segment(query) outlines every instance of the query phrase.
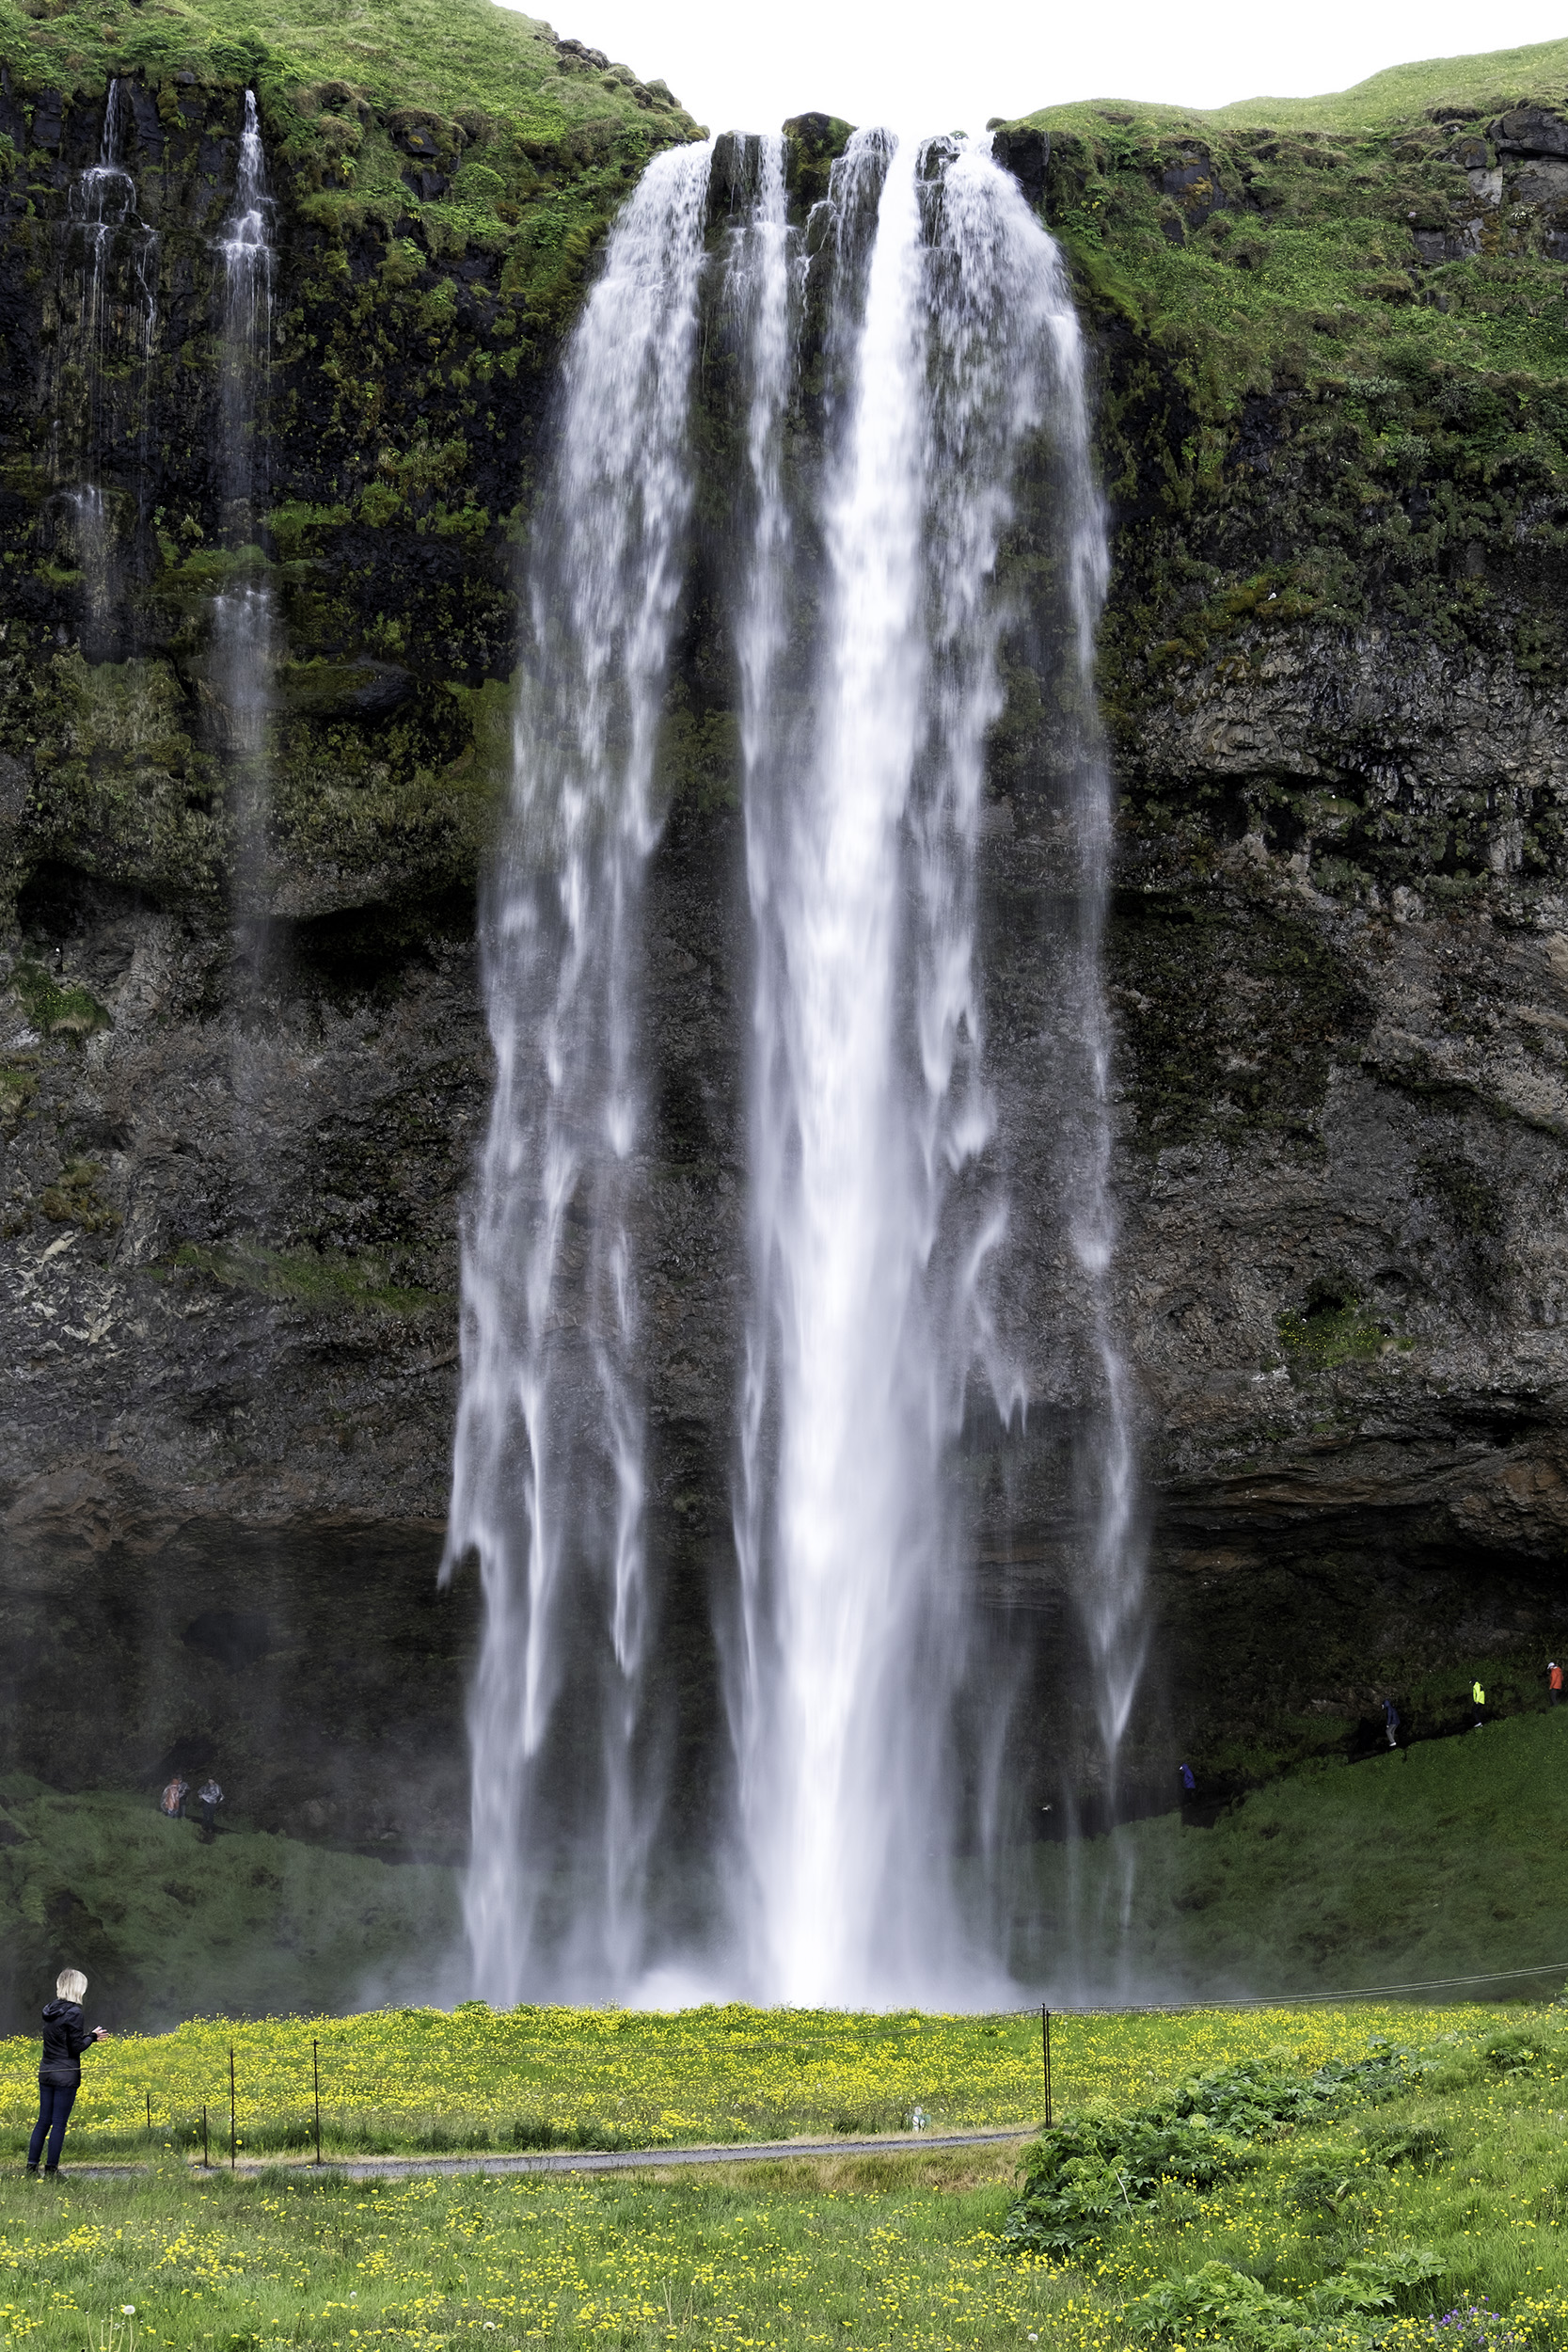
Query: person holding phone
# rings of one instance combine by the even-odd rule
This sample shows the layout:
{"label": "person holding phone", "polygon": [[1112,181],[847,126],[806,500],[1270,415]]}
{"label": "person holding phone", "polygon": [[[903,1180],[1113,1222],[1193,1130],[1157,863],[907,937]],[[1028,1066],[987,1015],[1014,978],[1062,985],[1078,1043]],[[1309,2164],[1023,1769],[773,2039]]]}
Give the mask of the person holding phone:
{"label": "person holding phone", "polygon": [[47,2179],[56,2175],[67,2124],[81,2080],[81,2058],[87,2049],[107,2036],[103,2026],[86,2027],[81,2004],[88,1985],[81,1971],[67,1968],[56,1977],[55,1997],[42,2009],[43,2050],[40,2073],[40,2116],[31,2137],[26,2162],[27,2177],[38,2177],[40,2158],[48,2140],[48,2153],[42,2174]]}

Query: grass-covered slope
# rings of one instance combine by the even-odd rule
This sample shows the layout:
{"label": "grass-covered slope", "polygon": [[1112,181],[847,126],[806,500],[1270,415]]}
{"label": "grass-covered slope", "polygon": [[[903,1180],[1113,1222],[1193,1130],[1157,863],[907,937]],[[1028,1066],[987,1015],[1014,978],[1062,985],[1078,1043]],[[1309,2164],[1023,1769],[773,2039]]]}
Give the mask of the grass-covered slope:
{"label": "grass-covered slope", "polygon": [[[1077,1849],[1037,1848],[1023,1879],[1036,1917],[1053,1923],[1033,1945],[1037,1963],[1058,1982],[1081,1983],[1177,1997],[1343,1990],[1568,1961],[1568,1891],[1560,1863],[1568,1835],[1568,1713],[1560,1709],[1352,1763],[1312,1767],[1253,1793],[1206,1829],[1169,1816],[1130,1826]],[[1122,1901],[1131,1879],[1131,1920],[1122,1928]]]}
{"label": "grass-covered slope", "polygon": [[[1568,192],[1548,194],[1557,175],[1530,169],[1525,147],[1512,157],[1498,149],[1498,120],[1523,109],[1556,115],[1568,98],[1568,41],[1392,70],[1341,95],[1307,100],[1254,100],[1209,114],[1106,101],[1042,111],[1026,120],[1052,133],[1051,222],[1106,297],[1124,296],[1140,321],[1167,334],[1183,326],[1202,333],[1217,392],[1265,391],[1342,373],[1353,351],[1560,375],[1568,360],[1562,316],[1563,261],[1550,247]],[[1502,169],[1495,196],[1474,178]],[[1439,239],[1469,249],[1437,253]]]}
{"label": "grass-covered slope", "polygon": [[247,2014],[341,2006],[409,1984],[435,1987],[459,1933],[455,1873],[431,1865],[396,1866],[292,1838],[227,1825],[210,1847],[201,1842],[198,1821],[166,1821],[149,1801],[107,1793],[65,1796],[14,1773],[0,1781],[0,1913],[7,1924],[0,1980],[8,2023],[32,2016],[60,1965],[79,1965],[91,1979],[96,2016],[111,2026],[144,2030],[203,2012]]}

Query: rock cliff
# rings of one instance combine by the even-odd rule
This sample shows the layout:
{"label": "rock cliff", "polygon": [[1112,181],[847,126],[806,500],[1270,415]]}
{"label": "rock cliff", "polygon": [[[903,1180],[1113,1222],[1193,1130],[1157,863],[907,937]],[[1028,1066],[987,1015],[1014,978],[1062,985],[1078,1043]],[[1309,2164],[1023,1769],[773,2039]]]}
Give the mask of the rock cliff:
{"label": "rock cliff", "polygon": [[[124,5],[0,4],[0,872],[8,978],[1,1003],[4,1728],[8,1759],[57,1786],[130,1786],[214,1757],[252,1820],[395,1854],[458,1852],[466,1813],[461,1692],[476,1630],[472,1589],[435,1592],[454,1396],[456,1230],[489,1078],[472,941],[474,886],[509,766],[515,580],[558,354],[606,221],[652,149],[695,130],[662,87],[479,0],[403,11],[396,35],[208,4],[162,29]],[[1435,1724],[1479,1658],[1529,1679],[1543,1642],[1561,1640],[1568,1513],[1568,899],[1561,475],[1568,437],[1568,56],[1560,47],[1389,75],[1340,100],[1212,116],[1084,107],[1002,126],[1000,151],[1065,242],[1091,338],[1117,564],[1101,667],[1123,810],[1110,960],[1117,1033],[1121,1313],[1144,1427],[1153,1635],[1139,1772],[1162,1787],[1177,1738],[1216,1784],[1346,1737],[1389,1679]],[[703,519],[662,756],[669,808],[649,904],[644,1247],[653,1327],[651,1514],[691,1790],[718,1731],[705,1596],[727,1546],[739,1271],[746,930],[733,765],[735,688],[702,594],[719,516]],[[1027,632],[992,749],[987,977],[1020,1270],[1005,1311],[1037,1405],[1023,1434],[971,1448],[986,1595],[1037,1625],[1037,1691],[1017,1771],[1040,1802],[1080,1772],[1066,1474],[1083,1388],[1053,1344],[1050,1123],[1042,1104],[1052,815]],[[258,416],[267,495],[248,541],[225,505],[216,261],[245,87],[256,89],[277,202],[277,342]],[[249,876],[214,607],[263,582],[279,616],[270,818]],[[118,238],[102,303],[78,190],[100,151],[110,74],[129,91],[138,238]],[[803,213],[847,130],[824,115],[789,125],[791,188]]]}

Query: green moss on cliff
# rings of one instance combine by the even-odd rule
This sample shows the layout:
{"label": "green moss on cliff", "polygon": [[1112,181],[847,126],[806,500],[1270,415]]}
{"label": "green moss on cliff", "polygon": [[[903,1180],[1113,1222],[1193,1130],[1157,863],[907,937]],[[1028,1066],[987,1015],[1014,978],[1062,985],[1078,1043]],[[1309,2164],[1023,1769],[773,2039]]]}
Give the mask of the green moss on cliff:
{"label": "green moss on cliff", "polygon": [[44,1035],[81,1038],[112,1025],[110,1015],[87,989],[73,985],[47,972],[35,958],[24,954],[17,959],[10,970],[8,984],[21,1000],[32,1026]]}
{"label": "green moss on cliff", "polygon": [[[1497,164],[1490,119],[1518,106],[1560,109],[1568,94],[1568,41],[1394,70],[1341,94],[1307,101],[1259,100],[1209,113],[1148,105],[1081,104],[1027,117],[1053,138],[1047,209],[1091,295],[1111,282],[1158,342],[1200,335],[1203,369],[1192,387],[1221,410],[1246,393],[1355,373],[1387,375],[1443,365],[1556,379],[1568,365],[1562,264],[1548,252],[1559,206],[1543,199],[1487,203],[1471,175]],[[1419,243],[1450,231],[1457,242],[1479,221],[1474,253],[1435,260]]]}
{"label": "green moss on cliff", "polygon": [[[1568,672],[1560,570],[1568,537],[1568,178],[1547,150],[1568,132],[1568,42],[1401,68],[1338,96],[1301,102],[1260,100],[1208,114],[1144,104],[1085,103],[1028,118],[1052,135],[1046,212],[1065,248],[1100,359],[1098,428],[1116,519],[1116,574],[1101,649],[1101,682],[1111,728],[1136,792],[1141,729],[1151,707],[1259,677],[1273,641],[1310,628],[1316,644],[1373,623],[1462,658],[1475,651],[1528,693],[1557,690]],[[1482,884],[1495,863],[1496,818],[1483,788],[1477,805],[1350,807],[1314,882],[1343,896],[1433,874],[1449,891]],[[1527,821],[1520,856],[1527,872],[1561,869],[1561,818],[1544,806]],[[1285,802],[1316,787],[1280,780]],[[1295,811],[1297,834],[1323,811]]]}
{"label": "green moss on cliff", "polygon": [[306,1251],[282,1252],[254,1244],[236,1243],[230,1246],[182,1245],[173,1253],[175,1265],[207,1275],[224,1284],[322,1311],[351,1311],[405,1319],[436,1310],[446,1313],[451,1303],[427,1291],[397,1282],[384,1261]]}
{"label": "green moss on cliff", "polygon": [[1377,1358],[1401,1343],[1385,1326],[1370,1317],[1356,1295],[1342,1286],[1321,1285],[1302,1311],[1288,1311],[1278,1318],[1278,1333],[1292,1369],[1305,1373],[1334,1370],[1343,1364]]}

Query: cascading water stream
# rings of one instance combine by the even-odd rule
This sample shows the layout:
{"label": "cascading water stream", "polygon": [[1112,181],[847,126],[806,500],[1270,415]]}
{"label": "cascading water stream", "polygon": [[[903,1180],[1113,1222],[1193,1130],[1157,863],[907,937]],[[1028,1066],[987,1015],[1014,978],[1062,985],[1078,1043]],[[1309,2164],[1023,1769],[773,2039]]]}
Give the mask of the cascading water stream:
{"label": "cascading water stream", "polygon": [[1041,789],[1060,806],[1062,938],[1053,941],[1065,1227],[1100,1437],[1084,1467],[1084,1599],[1110,1773],[1137,1671],[1133,1461],[1125,1376],[1112,1340],[1107,1029],[1099,971],[1111,808],[1094,720],[1090,659],[1105,573],[1103,519],[1092,485],[1077,325],[1057,252],[1011,178],[975,143],[910,147],[873,131],[854,135],[807,238],[787,227],[782,141],[743,142],[745,201],[705,262],[706,150],[658,159],[622,215],[566,365],[559,453],[536,526],[512,826],[483,925],[497,1089],[464,1260],[464,1372],[446,1570],[477,1552],[487,1611],[473,1710],[473,1849],[466,1907],[479,1989],[491,1998],[628,1995],[660,1948],[650,1928],[650,1865],[663,1794],[650,1673],[657,1626],[644,1553],[637,1238],[636,945],[641,878],[654,836],[652,758],[691,497],[693,358],[705,286],[737,362],[744,456],[724,557],[740,693],[747,881],[753,928],[749,1143],[750,1301],[737,1408],[734,1604],[718,1603],[736,1776],[733,1846],[712,1858],[729,1915],[694,1931],[693,1980],[778,2001],[878,2003],[998,1997],[1007,1979],[1000,1876],[1006,1696],[987,1680],[955,1454],[977,1379],[1007,1419],[1020,1383],[994,1339],[991,1298],[1008,1247],[976,944],[987,734],[1001,711],[999,557],[1027,469],[1050,470],[1071,650],[1063,666],[1065,771]]}
{"label": "cascading water stream", "polygon": [[[1077,690],[1071,708],[1069,806],[1077,842],[1077,886],[1064,1006],[1066,1042],[1080,1057],[1072,1089],[1076,1148],[1063,1155],[1069,1241],[1086,1290],[1088,1332],[1101,1389],[1091,1444],[1082,1449],[1077,1480],[1082,1518],[1092,1533],[1078,1595],[1094,1670],[1095,1713],[1102,1757],[1103,1817],[1117,1819],[1120,1754],[1146,1659],[1148,1633],[1144,1613],[1145,1549],[1139,1513],[1131,1381],[1116,1338],[1112,1282],[1117,1223],[1111,1187],[1111,1040],[1102,968],[1103,935],[1111,879],[1114,794],[1092,679],[1095,640],[1109,580],[1109,544],[1103,507],[1094,483],[1079,333],[1074,317],[1064,326],[1061,370],[1066,522]],[[1112,1857],[1112,1879],[1098,1891],[1114,1905],[1110,1948],[1131,1920],[1134,1849],[1125,1842]],[[1074,1871],[1073,1900],[1082,1915],[1085,1891]],[[1071,1979],[1082,1963],[1073,1956],[1059,1973]],[[1075,1953],[1087,1948],[1081,1918]]]}
{"label": "cascading water stream", "polygon": [[108,623],[115,596],[114,519],[103,478],[107,469],[122,469],[129,448],[140,492],[140,457],[149,434],[149,373],[157,332],[158,238],[138,215],[135,183],[123,159],[135,125],[131,93],[122,79],[109,82],[98,162],[80,172],[69,194],[67,221],[83,246],[80,310],[74,330],[63,337],[62,352],[74,376],[71,397],[62,382],[53,405],[54,476],[63,482],[77,477],[64,494],[77,562],[85,577],[88,612],[98,628]]}
{"label": "cascading water stream", "polygon": [[507,845],[486,893],[482,930],[486,1006],[497,1067],[491,1117],[464,1249],[461,1394],[445,1573],[477,1553],[487,1613],[470,1719],[473,1761],[472,1856],[464,1904],[478,1988],[494,2002],[553,1992],[597,1998],[623,1991],[645,1963],[646,1873],[661,1793],[646,1682],[650,1609],[642,1523],[643,1446],[639,1311],[631,1228],[640,1114],[635,996],[641,877],[657,832],[651,792],[657,728],[693,491],[688,428],[710,147],[656,157],[622,214],[566,360],[557,457],[534,523],[528,646]]}
{"label": "cascading water stream", "polygon": [[265,157],[254,92],[246,90],[240,138],[234,206],[218,237],[222,262],[222,477],[225,545],[241,562],[232,583],[214,600],[213,673],[219,719],[230,764],[234,854],[234,907],[243,957],[256,980],[265,928],[267,841],[270,800],[265,728],[270,706],[274,624],[273,602],[256,537],[267,488],[264,435],[270,386],[273,297],[277,262],[270,234],[275,206],[267,192]]}

